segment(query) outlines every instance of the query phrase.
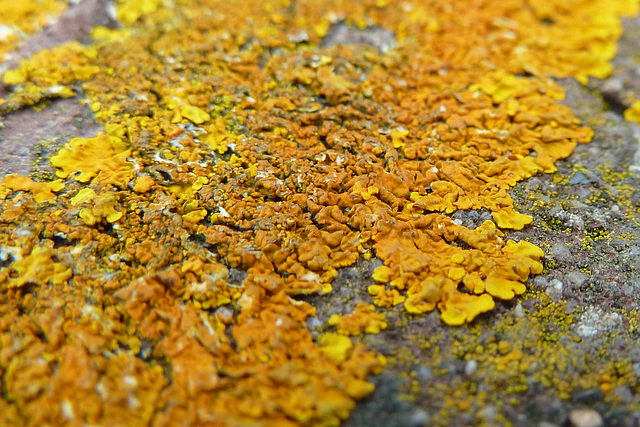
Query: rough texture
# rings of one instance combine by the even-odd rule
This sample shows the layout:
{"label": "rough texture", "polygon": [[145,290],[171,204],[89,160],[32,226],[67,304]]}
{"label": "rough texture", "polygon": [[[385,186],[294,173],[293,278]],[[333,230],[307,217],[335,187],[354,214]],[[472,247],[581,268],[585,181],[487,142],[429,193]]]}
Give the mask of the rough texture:
{"label": "rough texture", "polygon": [[[610,426],[636,426],[640,421],[640,401],[637,378],[640,373],[640,353],[637,346],[637,314],[640,291],[640,213],[640,178],[636,160],[640,151],[640,126],[623,120],[622,111],[630,105],[628,101],[617,106],[612,100],[622,100],[629,92],[638,97],[637,79],[633,78],[638,69],[637,48],[640,19],[626,19],[613,74],[608,80],[591,79],[588,89],[571,80],[560,82],[568,90],[565,101],[585,123],[594,129],[595,138],[590,144],[578,146],[571,158],[559,163],[557,174],[530,178],[517,186],[514,192],[517,208],[534,216],[534,222],[526,230],[509,233],[510,237],[532,241],[545,249],[545,273],[533,279],[523,302],[501,306],[499,316],[487,316],[466,330],[442,330],[433,316],[408,320],[398,330],[392,327],[402,316],[386,318],[391,328],[372,339],[377,347],[398,354],[398,359],[379,380],[378,388],[402,389],[404,399],[390,399],[388,392],[376,393],[357,406],[346,425],[428,425],[430,421],[445,424],[500,424],[552,426],[600,424]],[[501,340],[510,343],[523,342],[523,328],[532,329],[536,337],[522,346],[530,353],[549,345],[550,355],[514,370],[508,381],[495,381],[500,352],[482,364],[477,361],[477,347]],[[548,379],[515,394],[507,391],[518,382],[518,373],[529,378],[542,374]],[[469,396],[470,387],[475,397],[471,398],[471,410],[460,412],[460,397],[447,402],[443,395]],[[489,404],[477,404],[477,393],[479,389],[490,390]],[[549,318],[545,326],[530,322],[541,310]],[[632,374],[624,380],[611,385],[609,378],[618,376],[621,370]],[[458,213],[465,224],[478,224],[476,217]],[[455,348],[462,340],[468,348],[456,356]],[[580,366],[576,359],[591,359],[591,365]],[[564,356],[571,361],[559,369],[557,364]],[[357,289],[357,272],[348,283]],[[419,350],[428,341],[427,352]],[[566,377],[576,382],[562,384]],[[432,355],[433,346],[437,347],[437,356]],[[569,353],[559,353],[568,346]],[[616,83],[622,78],[625,85]]]}
{"label": "rough texture", "polygon": [[[0,253],[3,266],[0,350],[0,413],[16,423],[21,418],[16,406],[55,423],[77,419],[96,420],[102,410],[116,415],[126,401],[136,417],[111,422],[169,424],[172,417],[209,416],[212,423],[237,422],[287,413],[287,422],[331,424],[350,414],[344,425],[636,425],[640,419],[638,328],[637,308],[640,285],[638,126],[622,120],[621,111],[632,104],[623,93],[636,91],[631,74],[639,20],[628,20],[611,79],[582,85],[571,79],[557,81],[567,93],[563,101],[595,135],[589,144],[579,144],[569,159],[556,162],[557,172],[528,178],[509,190],[515,211],[532,217],[519,231],[505,230],[505,239],[531,242],[544,250],[543,272],[527,282],[527,291],[515,300],[495,302],[495,309],[456,329],[445,325],[436,312],[414,316],[401,309],[403,293],[392,294],[393,288],[374,288],[397,272],[383,269],[383,247],[344,247],[342,252],[363,255],[323,270],[322,251],[304,261],[306,248],[298,256],[305,269],[283,274],[284,267],[272,272],[245,251],[217,246],[220,236],[198,235],[196,224],[227,223],[235,236],[246,226],[228,220],[239,215],[209,183],[186,173],[201,170],[167,166],[171,162],[199,163],[195,140],[200,124],[208,129],[206,143],[223,165],[217,171],[232,180],[231,167],[247,169],[247,176],[263,174],[260,186],[286,202],[288,196],[263,166],[229,156],[250,129],[243,122],[206,124],[216,114],[228,114],[230,100],[221,95],[209,113],[199,107],[196,93],[187,105],[174,105],[164,120],[178,122],[160,129],[172,142],[158,148],[149,143],[158,130],[128,121],[129,135],[117,123],[123,116],[155,118],[142,103],[130,102],[111,119],[108,107],[122,102],[109,98],[112,88],[86,63],[71,71],[90,83],[82,88],[101,120],[115,120],[101,139],[91,139],[94,120],[88,110],[75,106],[76,98],[44,104],[30,97],[9,99],[2,138],[25,141],[21,168],[0,161],[1,171],[28,173],[28,151],[36,161],[35,182],[13,177],[5,182],[2,220],[10,228],[41,199],[57,198],[66,215],[53,226],[55,215],[14,230]],[[395,34],[361,21],[362,31],[322,23],[325,27],[290,32],[292,43],[319,43],[338,57],[360,65],[395,48]],[[425,206],[441,203],[445,227],[476,229],[495,216],[495,206],[471,211],[438,199]],[[103,408],[74,406],[75,395],[67,395],[53,410],[41,404],[40,390],[82,390],[83,402],[99,402],[93,389],[101,390]],[[307,382],[325,409],[286,407],[299,394],[284,394]],[[341,89],[345,82],[330,74],[329,85],[320,88],[326,98],[316,111],[351,95]],[[362,203],[379,198],[384,185],[354,185],[348,190]],[[395,129],[385,147],[411,156],[403,129]],[[270,142],[286,145],[286,135],[277,122],[254,131],[270,134]],[[106,161],[72,156],[104,142]],[[124,221],[128,216],[149,223],[147,240],[126,232],[139,224]],[[389,189],[383,199],[420,203],[420,198]],[[477,88],[499,105],[501,94],[480,80]],[[165,253],[154,240],[168,225],[181,233],[164,237]],[[388,364],[381,375],[370,378],[376,391],[364,379],[385,364],[370,351],[385,355]],[[58,176],[72,189],[58,189],[49,160],[54,153]],[[82,269],[77,262],[96,256],[102,270]],[[275,76],[287,69],[260,57],[260,68],[270,67]],[[143,91],[148,100],[162,100],[164,87]],[[335,43],[363,45],[368,59]],[[28,119],[49,125],[38,133],[24,128]],[[552,25],[557,11],[538,10],[539,18]],[[143,16],[133,7],[119,17],[133,22]],[[326,66],[321,56],[290,65]],[[162,416],[134,409],[151,407],[165,404]],[[287,334],[267,332],[270,323],[287,326]],[[245,292],[257,284],[266,290],[270,298]],[[371,316],[371,300],[384,308],[383,316]],[[155,149],[161,154],[155,164],[142,161]],[[287,285],[296,301],[272,290]],[[146,205],[143,198],[160,192],[160,186],[169,190]],[[319,163],[333,163],[341,154],[330,152]],[[280,99],[275,110],[291,111],[291,105]],[[80,162],[76,183],[71,179],[73,162]],[[297,85],[303,86],[315,77],[301,74]],[[329,281],[334,289],[327,296],[318,294]],[[302,353],[312,372],[295,362]],[[339,213],[329,212],[326,221],[340,222]],[[35,103],[41,111],[15,109]],[[105,389],[118,391],[112,399],[104,399]],[[454,280],[459,270],[439,272]],[[349,340],[365,330],[379,333]],[[162,270],[156,266],[173,263],[181,267]],[[261,299],[262,308],[253,308],[250,299]],[[135,170],[128,166],[131,156],[138,158]],[[190,399],[201,408],[180,406]],[[600,73],[598,67],[577,77]],[[176,145],[194,157],[182,157]],[[40,139],[53,142],[29,147]],[[263,394],[246,400],[255,389]],[[271,223],[255,222],[268,231]],[[229,400],[226,408],[216,393]],[[73,46],[71,57],[82,50]]]}

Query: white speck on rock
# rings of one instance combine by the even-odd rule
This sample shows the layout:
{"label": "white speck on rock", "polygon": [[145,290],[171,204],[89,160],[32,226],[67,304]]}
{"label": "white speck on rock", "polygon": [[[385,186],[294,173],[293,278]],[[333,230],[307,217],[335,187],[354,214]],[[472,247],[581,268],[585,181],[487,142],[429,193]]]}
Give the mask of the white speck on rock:
{"label": "white speck on rock", "polygon": [[292,34],[291,33],[288,37],[289,41],[293,42],[294,43],[299,43],[307,41],[309,38],[308,32],[304,31],[299,31],[299,32]]}
{"label": "white speck on rock", "polygon": [[524,317],[523,308],[521,303],[518,303],[515,308],[515,315],[520,318]]}
{"label": "white speck on rock", "polygon": [[551,299],[555,302],[557,302],[562,298],[562,294],[564,286],[563,282],[557,279],[552,279],[548,284],[546,291]]}
{"label": "white speck on rock", "polygon": [[126,386],[130,388],[135,389],[137,386],[137,381],[135,377],[136,376],[126,375],[124,376],[123,377],[123,381]]}
{"label": "white speck on rock", "polygon": [[11,36],[15,35],[15,29],[7,25],[1,24],[0,25],[0,42],[7,42]]}
{"label": "white speck on rock", "polygon": [[560,220],[573,229],[580,230],[584,229],[584,222],[582,217],[564,210],[556,207],[551,210],[550,213],[552,217]]}
{"label": "white speck on rock", "polygon": [[477,368],[477,363],[475,360],[471,359],[472,360],[467,361],[466,366],[465,364],[464,372],[467,377],[470,377],[476,372]]}

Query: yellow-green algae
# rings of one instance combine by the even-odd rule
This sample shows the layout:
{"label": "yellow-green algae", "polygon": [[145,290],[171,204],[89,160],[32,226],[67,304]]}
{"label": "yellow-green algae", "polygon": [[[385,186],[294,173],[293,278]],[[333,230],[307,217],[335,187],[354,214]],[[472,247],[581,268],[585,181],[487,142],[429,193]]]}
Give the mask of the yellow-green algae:
{"label": "yellow-green algae", "polygon": [[[554,163],[593,135],[567,108],[556,103],[564,93],[549,77],[604,77],[621,31],[619,16],[637,13],[638,1],[537,2],[524,9],[520,1],[493,3],[475,2],[275,2],[179,1],[118,1],[122,29],[96,28],[94,45],[69,44],[38,53],[3,77],[13,88],[0,108],[5,113],[52,98],[82,94],[105,126],[105,134],[68,143],[52,160],[66,186],[54,201],[39,201],[18,189],[5,194],[0,219],[7,226],[1,237],[8,264],[1,270],[0,367],[6,390],[0,409],[8,424],[115,423],[173,425],[177,420],[194,425],[337,425],[372,388],[366,377],[381,370],[386,361],[344,335],[327,333],[314,342],[304,322],[316,309],[296,295],[329,292],[338,269],[374,254],[386,264],[375,276],[391,291],[403,292],[405,309],[413,314],[439,309],[446,323],[460,325],[495,307],[493,298],[509,299],[524,292],[528,275],[541,273],[541,250],[528,242],[505,242],[503,229],[524,227],[533,219],[516,211],[506,189],[539,172],[554,172]],[[340,21],[355,29],[380,25],[394,33],[397,46],[386,55],[361,46],[317,48],[323,37]],[[494,218],[474,230],[459,226],[447,216],[456,210],[487,208]],[[20,279],[20,265],[40,253],[37,271],[72,269],[73,277]],[[242,282],[231,280],[230,268],[249,272]],[[380,306],[394,305],[395,295],[378,300]],[[86,146],[105,158],[85,155]]]}

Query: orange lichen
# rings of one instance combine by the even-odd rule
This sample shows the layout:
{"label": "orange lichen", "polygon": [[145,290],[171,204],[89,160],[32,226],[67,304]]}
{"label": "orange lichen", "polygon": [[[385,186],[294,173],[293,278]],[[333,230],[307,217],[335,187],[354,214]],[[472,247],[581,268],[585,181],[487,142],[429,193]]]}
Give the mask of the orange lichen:
{"label": "orange lichen", "polygon": [[136,179],[134,184],[133,191],[140,193],[144,193],[150,190],[153,185],[156,182],[149,176],[144,175]]}
{"label": "orange lichen", "polygon": [[8,268],[9,272],[6,275],[8,278],[3,286],[6,288],[19,288],[28,284],[43,285],[50,283],[54,285],[60,285],[67,282],[72,276],[72,270],[66,266],[53,260],[55,253],[49,247],[34,247],[28,255],[22,259],[17,260]]}
{"label": "orange lichen", "polygon": [[373,305],[365,303],[359,303],[355,308],[353,313],[345,315],[340,315],[336,314],[332,315],[328,321],[329,326],[335,326],[339,334],[356,336],[366,333],[376,334],[387,328],[386,317],[386,313],[376,313]]}
{"label": "orange lichen", "polygon": [[403,303],[406,299],[406,297],[401,295],[396,289],[388,289],[383,285],[371,285],[368,289],[369,294],[373,296],[373,300],[375,305],[382,307],[390,307],[398,305]]}
{"label": "orange lichen", "polygon": [[[526,227],[534,218],[516,211],[508,189],[537,173],[555,171],[555,164],[593,136],[559,100],[564,92],[549,76],[603,76],[620,30],[619,16],[637,7],[637,1],[538,2],[525,8],[523,3],[430,0],[400,7],[385,1],[145,1],[116,1],[122,30],[96,30],[94,45],[72,43],[38,53],[2,77],[10,87],[0,109],[3,114],[59,96],[80,93],[107,131],[93,138],[73,139],[51,159],[64,186],[50,203],[35,203],[36,196],[2,190],[0,246],[34,248],[27,254],[4,254],[0,300],[0,374],[8,403],[27,424],[255,425],[338,425],[361,398],[374,391],[366,376],[379,373],[386,361],[345,335],[385,329],[385,315],[364,302],[351,314],[332,318],[339,333],[313,337],[305,322],[317,309],[299,296],[331,292],[340,268],[374,256],[384,264],[375,270],[369,291],[378,306],[400,305],[414,315],[438,309],[445,324],[461,325],[494,308],[494,298],[509,299],[523,292],[528,276],[542,272],[542,251],[529,243],[508,241],[502,229]],[[395,36],[387,48],[325,44],[323,40],[340,21],[351,31],[377,25]],[[494,219],[471,229],[450,218],[456,211],[487,209]],[[2,410],[0,424],[15,417],[16,412]]]}
{"label": "orange lichen", "polygon": [[[543,254],[540,249],[526,242],[509,241],[505,244],[502,239],[503,233],[498,230],[493,222],[488,221],[473,231],[455,224],[450,220],[430,214],[412,225],[408,222],[401,231],[391,229],[385,234],[377,234],[373,239],[379,242],[375,245],[377,256],[385,261],[385,265],[376,269],[373,277],[380,281],[387,281],[393,286],[407,290],[406,311],[413,313],[422,313],[433,310],[437,305],[443,312],[443,321],[452,324],[459,324],[448,314],[456,304],[468,314],[463,317],[468,322],[481,313],[492,309],[494,305],[491,296],[506,299],[513,298],[514,294],[521,294],[525,288],[522,282],[531,274],[539,274],[542,270],[542,265],[539,261]],[[487,292],[482,298],[464,294],[457,290],[459,284],[464,284],[467,289],[477,295]],[[471,249],[463,249],[447,244],[447,241],[461,240]]]}
{"label": "orange lichen", "polygon": [[217,263],[212,264],[204,262],[197,257],[184,263],[182,267],[182,273],[192,272],[195,280],[190,282],[183,296],[183,299],[190,299],[200,305],[204,310],[214,309],[232,302],[236,300],[242,295],[239,287],[230,285],[228,281],[229,270],[223,264]]}
{"label": "orange lichen", "polygon": [[0,198],[5,199],[10,191],[29,191],[33,195],[35,203],[40,203],[44,201],[49,201],[56,200],[57,195],[53,194],[59,192],[66,186],[60,179],[52,182],[36,182],[25,176],[17,174],[8,174],[0,183]]}

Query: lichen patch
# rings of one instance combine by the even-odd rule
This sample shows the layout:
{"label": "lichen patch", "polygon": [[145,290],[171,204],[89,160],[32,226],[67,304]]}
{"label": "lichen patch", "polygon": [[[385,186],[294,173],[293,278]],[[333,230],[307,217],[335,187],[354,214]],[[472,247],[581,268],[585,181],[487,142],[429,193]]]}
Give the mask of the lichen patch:
{"label": "lichen patch", "polygon": [[[355,336],[387,329],[386,309],[397,305],[413,316],[436,310],[446,325],[464,325],[525,292],[528,277],[542,273],[543,250],[529,242],[509,240],[509,230],[525,229],[535,218],[517,211],[509,191],[519,182],[540,173],[556,171],[556,163],[594,136],[561,101],[565,93],[550,77],[601,77],[608,74],[622,15],[635,13],[639,2],[594,0],[568,3],[538,2],[525,8],[522,2],[432,1],[398,5],[385,1],[120,1],[115,3],[121,30],[95,29],[93,44],[70,43],[36,54],[2,77],[10,90],[0,106],[3,115],[59,97],[80,96],[104,125],[105,132],[89,138],[73,138],[50,159],[60,181],[41,182],[18,176],[7,177],[0,188],[0,246],[25,248],[18,257],[7,257],[0,272],[0,372],[4,391],[0,411],[0,424],[40,424],[241,425],[338,425],[374,387],[366,378],[382,372],[387,358],[369,349]],[[374,256],[382,262],[367,285],[371,300],[329,320],[331,331],[314,338],[305,321],[317,313],[309,297],[331,293],[339,270]],[[392,33],[394,42],[383,49],[371,41],[326,43],[335,28],[346,28],[351,34]],[[519,366],[524,354],[507,343],[498,345],[500,367]],[[482,221],[463,223],[453,217],[459,211],[482,211]],[[246,272],[239,281],[231,271]]]}

